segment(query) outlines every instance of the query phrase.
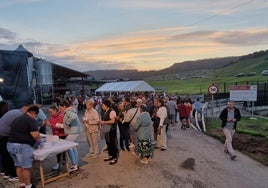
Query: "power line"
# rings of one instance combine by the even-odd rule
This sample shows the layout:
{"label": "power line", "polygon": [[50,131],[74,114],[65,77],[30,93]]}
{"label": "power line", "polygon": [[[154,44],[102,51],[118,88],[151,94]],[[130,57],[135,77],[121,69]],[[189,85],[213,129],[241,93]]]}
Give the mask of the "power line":
{"label": "power line", "polygon": [[215,14],[199,20],[189,25],[186,26],[193,26],[205,21],[206,21],[219,16],[231,11],[232,10],[234,10],[250,3],[256,0],[250,0],[245,2],[244,2],[235,6],[231,8],[220,12]]}

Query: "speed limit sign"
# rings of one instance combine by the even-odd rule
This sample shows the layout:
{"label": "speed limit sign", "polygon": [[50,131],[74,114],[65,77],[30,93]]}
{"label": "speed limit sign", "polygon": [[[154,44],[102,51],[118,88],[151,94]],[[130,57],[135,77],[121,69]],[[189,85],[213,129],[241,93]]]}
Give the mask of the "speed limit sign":
{"label": "speed limit sign", "polygon": [[218,87],[215,85],[213,84],[209,86],[208,89],[208,93],[212,94],[216,94],[218,91]]}

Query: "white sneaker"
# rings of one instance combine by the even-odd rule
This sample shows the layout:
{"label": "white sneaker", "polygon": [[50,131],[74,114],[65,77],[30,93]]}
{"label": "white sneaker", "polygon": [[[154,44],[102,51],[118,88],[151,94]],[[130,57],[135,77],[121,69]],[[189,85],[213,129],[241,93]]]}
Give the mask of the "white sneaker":
{"label": "white sneaker", "polygon": [[58,163],[51,168],[54,170],[58,170],[59,168],[59,163]]}
{"label": "white sneaker", "polygon": [[8,175],[4,175],[3,178],[5,179],[9,179],[11,177]]}
{"label": "white sneaker", "polygon": [[19,178],[17,177],[10,177],[8,180],[12,182],[17,181],[19,181]]}
{"label": "white sneaker", "polygon": [[70,168],[70,172],[76,171],[79,170],[79,166],[78,165],[74,165]]}

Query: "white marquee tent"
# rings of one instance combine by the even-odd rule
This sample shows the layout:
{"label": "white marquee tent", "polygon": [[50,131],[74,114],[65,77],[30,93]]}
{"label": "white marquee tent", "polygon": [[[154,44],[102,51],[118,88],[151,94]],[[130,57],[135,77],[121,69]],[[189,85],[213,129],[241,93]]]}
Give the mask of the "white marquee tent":
{"label": "white marquee tent", "polygon": [[96,92],[143,92],[148,91],[155,92],[155,89],[147,83],[144,81],[128,81],[124,82],[117,82],[107,83],[102,86],[95,91]]}

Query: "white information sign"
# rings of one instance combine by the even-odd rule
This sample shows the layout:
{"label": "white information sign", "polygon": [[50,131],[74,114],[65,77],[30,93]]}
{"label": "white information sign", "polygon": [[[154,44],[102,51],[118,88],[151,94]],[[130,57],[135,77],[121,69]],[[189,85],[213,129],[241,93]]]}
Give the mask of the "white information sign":
{"label": "white information sign", "polygon": [[237,101],[257,101],[257,85],[232,85],[234,86],[230,86],[230,100]]}

